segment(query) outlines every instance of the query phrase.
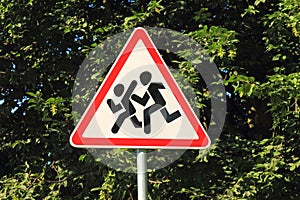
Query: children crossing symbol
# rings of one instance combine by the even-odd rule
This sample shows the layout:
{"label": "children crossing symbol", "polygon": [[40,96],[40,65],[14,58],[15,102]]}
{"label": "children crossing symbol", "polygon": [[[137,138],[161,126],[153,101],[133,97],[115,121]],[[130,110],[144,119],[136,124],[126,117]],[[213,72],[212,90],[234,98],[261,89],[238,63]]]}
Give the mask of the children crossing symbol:
{"label": "children crossing symbol", "polygon": [[70,138],[70,142],[74,147],[123,148],[182,148],[186,149],[191,148],[205,148],[210,145],[210,140],[202,126],[158,52],[145,30],[141,28],[136,28],[132,34],[99,88],[93,99],[74,130]]}
{"label": "children crossing symbol", "polygon": [[[144,132],[148,135],[151,131],[151,114],[159,110],[168,124],[181,116],[180,112],[178,110],[171,114],[170,115],[168,111],[165,106],[166,102],[159,90],[165,88],[162,83],[150,83],[152,76],[150,72],[146,71],[140,75],[140,80],[141,84],[145,86],[150,85],[145,93],[142,98],[135,94],[131,94],[135,91],[134,90],[137,85],[137,81],[133,80],[121,100],[121,103],[115,104],[112,99],[108,99],[107,103],[113,113],[117,113],[119,111],[124,107],[125,111],[119,115],[111,130],[113,133],[117,133],[121,127],[126,118],[130,118],[131,121],[135,128],[142,128],[142,122],[140,122],[135,114],[136,113],[136,109],[131,102],[130,97],[135,101],[143,106],[147,104],[150,98],[153,98],[154,103],[143,110],[143,115],[144,121],[143,119]],[[115,86],[114,91],[115,95],[119,97],[124,93],[124,85],[120,84]]]}

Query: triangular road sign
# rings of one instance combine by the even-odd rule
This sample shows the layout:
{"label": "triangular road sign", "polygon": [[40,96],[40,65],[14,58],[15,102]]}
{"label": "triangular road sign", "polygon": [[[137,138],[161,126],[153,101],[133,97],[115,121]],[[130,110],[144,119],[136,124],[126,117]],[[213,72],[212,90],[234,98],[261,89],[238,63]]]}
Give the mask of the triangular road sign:
{"label": "triangular road sign", "polygon": [[210,139],[183,94],[169,70],[146,31],[142,28],[137,28],[133,32],[97,92],[71,135],[70,140],[71,145],[75,147],[98,148],[167,148],[199,149],[208,147],[210,144]]}

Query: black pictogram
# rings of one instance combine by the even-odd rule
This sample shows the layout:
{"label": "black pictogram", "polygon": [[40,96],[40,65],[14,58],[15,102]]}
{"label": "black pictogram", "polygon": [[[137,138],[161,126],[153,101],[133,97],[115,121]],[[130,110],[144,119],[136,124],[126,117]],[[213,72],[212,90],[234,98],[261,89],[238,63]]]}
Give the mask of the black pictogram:
{"label": "black pictogram", "polygon": [[[127,90],[123,96],[120,103],[116,104],[112,99],[108,99],[107,103],[112,112],[116,113],[125,108],[125,111],[121,113],[118,117],[111,130],[113,133],[117,133],[125,120],[129,117],[135,128],[142,128],[142,122],[139,121],[135,114],[136,110],[131,101],[130,98],[141,105],[145,107],[151,97],[154,103],[143,110],[143,117],[144,133],[148,134],[151,133],[151,114],[159,110],[163,116],[167,123],[169,123],[181,116],[180,112],[178,110],[170,114],[166,108],[166,102],[163,96],[159,90],[162,89],[166,89],[162,83],[158,82],[151,83],[152,76],[150,72],[146,71],[140,74],[140,80],[143,86],[149,85],[145,93],[142,98],[133,93],[137,85],[137,81],[133,80],[129,86]],[[114,93],[117,97],[121,97],[124,92],[124,84],[119,84],[114,87]]]}
{"label": "black pictogram", "polygon": [[156,83],[150,83],[152,76],[150,72],[146,71],[140,75],[140,79],[141,83],[145,86],[149,85],[143,97],[140,97],[134,94],[130,98],[143,106],[145,106],[151,97],[155,103],[144,109],[143,113],[144,127],[144,132],[148,135],[151,131],[151,114],[158,110],[162,113],[163,116],[167,123],[169,123],[181,116],[180,112],[178,110],[170,114],[169,113],[165,107],[166,103],[166,102],[159,90],[161,89],[165,89],[164,85],[160,82]]}
{"label": "black pictogram", "polygon": [[[115,113],[123,109],[124,107],[125,111],[119,115],[111,130],[113,133],[117,133],[125,120],[126,119],[130,117],[130,119],[133,124],[136,128],[141,128],[142,126],[142,122],[140,122],[134,114],[136,113],[136,109],[135,108],[130,100],[130,96],[131,96],[137,84],[137,81],[133,80],[135,81],[132,81],[124,95],[121,100],[121,103],[115,104],[113,100],[108,98],[107,103],[113,113]],[[114,90],[115,96],[120,97],[124,92],[124,86],[123,84],[119,84],[115,86]]]}

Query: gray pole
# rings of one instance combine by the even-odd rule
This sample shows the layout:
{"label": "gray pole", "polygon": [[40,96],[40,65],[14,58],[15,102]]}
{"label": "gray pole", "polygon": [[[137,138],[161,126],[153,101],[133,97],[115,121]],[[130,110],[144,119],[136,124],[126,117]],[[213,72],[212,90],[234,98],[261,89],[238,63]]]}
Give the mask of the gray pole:
{"label": "gray pole", "polygon": [[138,193],[138,200],[147,200],[147,162],[145,150],[138,149],[137,152],[137,175]]}

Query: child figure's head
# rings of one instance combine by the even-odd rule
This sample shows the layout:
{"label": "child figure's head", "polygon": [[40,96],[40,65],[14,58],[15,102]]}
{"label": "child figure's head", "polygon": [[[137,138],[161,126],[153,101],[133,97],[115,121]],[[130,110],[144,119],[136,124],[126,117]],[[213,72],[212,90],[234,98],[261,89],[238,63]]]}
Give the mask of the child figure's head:
{"label": "child figure's head", "polygon": [[143,72],[140,76],[140,80],[141,82],[144,86],[148,84],[150,81],[152,77],[151,73],[147,71]]}
{"label": "child figure's head", "polygon": [[123,94],[124,90],[124,85],[122,84],[117,84],[114,88],[114,92],[117,97],[119,97]]}

